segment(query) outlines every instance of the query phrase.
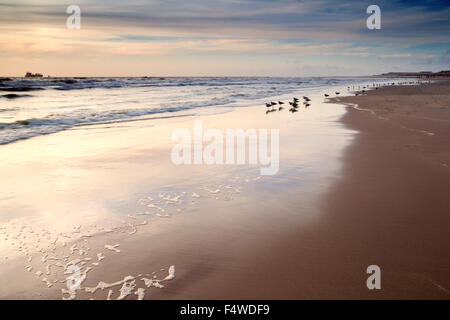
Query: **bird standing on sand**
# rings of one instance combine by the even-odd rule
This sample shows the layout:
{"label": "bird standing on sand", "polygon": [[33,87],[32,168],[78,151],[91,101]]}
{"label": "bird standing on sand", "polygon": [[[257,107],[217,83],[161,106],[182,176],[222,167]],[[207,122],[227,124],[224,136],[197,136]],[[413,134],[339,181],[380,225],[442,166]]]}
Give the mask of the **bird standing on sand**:
{"label": "bird standing on sand", "polygon": [[336,95],[339,95],[341,93],[339,92],[335,92]]}
{"label": "bird standing on sand", "polygon": [[278,101],[279,106],[280,105],[284,104],[284,102],[280,101]]}
{"label": "bird standing on sand", "polygon": [[330,95],[325,93],[324,96],[326,97],[330,97],[328,96]]}

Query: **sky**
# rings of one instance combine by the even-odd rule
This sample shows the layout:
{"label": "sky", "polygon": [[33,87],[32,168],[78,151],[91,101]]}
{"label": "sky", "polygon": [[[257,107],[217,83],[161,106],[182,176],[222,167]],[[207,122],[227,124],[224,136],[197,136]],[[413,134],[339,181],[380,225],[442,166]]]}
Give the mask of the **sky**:
{"label": "sky", "polygon": [[[22,76],[28,71],[54,76],[347,76],[368,75],[401,71],[431,71],[450,70],[450,1],[434,0],[415,1],[393,0],[389,1],[283,0],[146,0],[0,0],[0,76]],[[377,4],[381,11],[381,30],[369,30],[366,25],[368,5]],[[68,16],[66,10],[69,5],[78,5],[81,10],[81,29],[67,29],[66,22]]]}

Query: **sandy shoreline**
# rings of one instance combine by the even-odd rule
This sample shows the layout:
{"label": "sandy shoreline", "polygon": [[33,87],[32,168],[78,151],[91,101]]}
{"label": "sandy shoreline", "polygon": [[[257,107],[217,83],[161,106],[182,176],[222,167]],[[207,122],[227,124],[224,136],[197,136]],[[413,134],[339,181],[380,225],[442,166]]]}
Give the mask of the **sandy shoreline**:
{"label": "sandy shoreline", "polygon": [[[356,275],[353,288],[327,295],[334,298],[351,298],[448,299],[450,295],[450,255],[450,201],[448,194],[450,187],[450,108],[449,81],[427,85],[415,86],[389,87],[370,92],[367,96],[347,97],[339,100],[346,103],[356,103],[360,109],[372,111],[360,111],[350,107],[342,120],[347,126],[360,132],[355,142],[346,152],[344,171],[345,176],[324,199],[324,208],[328,215],[324,221],[329,237],[333,238],[333,252],[336,264],[336,277]],[[363,274],[358,275],[364,264],[379,264],[383,275],[383,287],[379,292],[369,292],[357,283],[358,276],[362,282]]]}
{"label": "sandy shoreline", "polygon": [[[83,213],[81,235],[86,232],[86,218],[92,225],[116,220],[119,226],[114,232],[101,231],[97,225],[94,237],[79,238],[71,233],[67,246],[54,249],[48,256],[69,257],[64,262],[81,257],[93,257],[86,266],[96,261],[96,253],[101,252],[107,257],[90,270],[83,286],[94,288],[100,280],[111,284],[130,275],[136,276],[137,286],[146,289],[145,299],[320,299],[449,298],[450,244],[448,189],[450,182],[448,83],[431,85],[382,88],[365,96],[340,98],[338,103],[357,103],[361,109],[373,110],[375,114],[349,107],[339,123],[334,120],[336,116],[343,113],[338,105],[321,103],[323,93],[314,97],[312,107],[295,114],[279,112],[266,116],[260,107],[249,107],[226,114],[200,117],[206,125],[217,128],[238,126],[243,127],[282,128],[281,165],[279,176],[258,178],[256,167],[239,170],[229,167],[175,167],[167,161],[170,133],[175,128],[193,125],[191,119],[176,119],[153,126],[147,122],[132,122],[131,126],[80,131],[71,131],[40,138],[43,143],[38,143],[40,158],[29,160],[28,148],[13,145],[2,155],[4,160],[23,158],[30,162],[30,177],[16,177],[23,170],[21,164],[9,163],[3,174],[5,185],[12,176],[15,185],[9,184],[11,200],[4,200],[11,215],[15,210],[18,194],[34,205],[24,209],[46,213],[36,220],[46,226],[64,212],[64,220],[72,221]],[[60,282],[44,289],[33,273],[46,265],[40,263],[42,254],[37,252],[30,263],[20,257],[4,261],[0,269],[0,276],[10,279],[10,285],[0,289],[0,296],[9,299],[61,299]],[[142,199],[157,198],[161,192],[173,198],[186,192],[186,204],[177,204],[180,213],[167,203],[168,216],[142,215]],[[366,267],[373,264],[380,265],[382,272],[382,291],[369,291],[366,287]],[[143,287],[141,277],[163,279],[171,265],[176,265],[176,278],[162,289]],[[99,290],[93,295],[79,291],[76,298],[105,299],[109,290]],[[47,181],[48,188],[35,197],[34,185],[42,189],[42,181]],[[105,244],[119,244],[120,253],[104,249]],[[61,275],[54,273],[57,267],[51,267],[48,278],[61,280]],[[44,235],[49,240],[61,241],[60,234]],[[32,273],[21,270],[27,264],[34,264]],[[227,193],[226,185],[237,188],[239,192]],[[69,247],[75,242],[79,246],[71,254]],[[22,144],[38,149],[32,141]],[[119,286],[115,286],[113,298],[117,298]],[[71,147],[62,152],[60,147],[67,144]],[[201,198],[191,197],[198,192]],[[11,239],[11,225],[7,231]]]}
{"label": "sandy shoreline", "polygon": [[[191,296],[189,290],[170,298],[281,299],[449,299],[450,275],[450,224],[448,191],[450,186],[449,162],[450,128],[447,123],[450,119],[448,82],[421,86],[389,87],[370,92],[367,96],[340,98],[341,102],[358,104],[360,108],[372,110],[375,114],[350,108],[342,119],[346,126],[360,132],[356,140],[345,152],[343,175],[321,199],[320,218],[304,225],[295,219],[275,230],[264,223],[252,226],[253,232],[261,232],[247,256],[238,253],[236,247],[229,255],[240,259],[240,269],[231,274],[221,274],[198,286]],[[382,290],[369,291],[366,286],[366,267],[374,264],[380,266],[382,274]],[[295,212],[295,203],[292,208],[286,209]],[[241,238],[245,244],[252,242]],[[214,269],[215,262],[208,266]]]}
{"label": "sandy shoreline", "polygon": [[[280,173],[274,176],[260,177],[259,166],[187,165],[176,166],[170,161],[171,133],[178,128],[192,129],[194,119],[190,117],[139,121],[116,125],[90,126],[82,130],[69,130],[4,146],[2,154],[1,188],[9,191],[0,203],[3,214],[0,234],[6,241],[0,247],[0,256],[8,258],[0,261],[0,278],[10,279],[8,286],[0,288],[0,297],[11,299],[55,299],[68,298],[69,294],[60,292],[65,286],[63,266],[75,259],[91,259],[77,263],[84,270],[89,269],[83,287],[94,287],[101,281],[112,283],[134,275],[137,288],[146,289],[145,299],[181,299],[266,297],[283,296],[292,275],[284,271],[262,290],[258,283],[263,283],[269,273],[278,274],[278,270],[268,270],[264,267],[278,248],[278,239],[288,232],[296,231],[299,225],[306,225],[318,219],[317,197],[326,191],[330,180],[338,176],[340,151],[351,142],[353,133],[335,120],[346,111],[342,106],[325,104],[321,91],[313,95],[314,105],[294,114],[287,111],[267,114],[265,106],[239,108],[225,114],[197,116],[205,128],[280,128]],[[165,278],[170,265],[176,266],[176,278],[162,288],[146,287],[141,278]],[[109,290],[99,290],[92,294],[85,294],[84,289],[77,292],[77,299],[106,299]],[[109,245],[120,244],[118,253],[104,248]],[[120,285],[113,287],[113,299],[117,298]],[[97,261],[98,252],[105,256],[105,260]],[[137,299],[133,291],[129,299]],[[161,197],[173,199],[162,201]],[[166,210],[161,212],[156,205]]]}

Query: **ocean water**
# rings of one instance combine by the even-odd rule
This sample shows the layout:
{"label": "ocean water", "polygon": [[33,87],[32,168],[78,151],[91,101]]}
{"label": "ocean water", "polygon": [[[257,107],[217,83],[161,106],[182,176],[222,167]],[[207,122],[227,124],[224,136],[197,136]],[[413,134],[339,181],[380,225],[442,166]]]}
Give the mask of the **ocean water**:
{"label": "ocean water", "polygon": [[332,87],[338,88],[369,85],[376,83],[395,82],[399,79],[327,78],[287,78],[213,77],[172,77],[168,78],[150,77],[138,78],[43,78],[37,79],[15,78],[0,78],[0,145],[7,144],[45,134],[50,134],[80,126],[121,121],[131,121],[143,118],[170,117],[188,115],[201,114],[207,112],[221,112],[229,108],[259,105],[272,100],[283,99],[290,95],[300,96]]}

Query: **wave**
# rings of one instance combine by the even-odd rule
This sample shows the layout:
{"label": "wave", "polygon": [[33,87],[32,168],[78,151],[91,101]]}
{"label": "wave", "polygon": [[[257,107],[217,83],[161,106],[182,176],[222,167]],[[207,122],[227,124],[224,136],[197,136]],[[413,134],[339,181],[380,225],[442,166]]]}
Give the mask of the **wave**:
{"label": "wave", "polygon": [[45,89],[41,87],[23,86],[19,86],[15,87],[0,87],[0,91],[15,92],[23,92],[40,90],[44,90]]}
{"label": "wave", "polygon": [[[0,90],[9,91],[25,91],[51,89],[58,90],[78,90],[100,88],[108,89],[134,87],[148,87],[152,88],[165,87],[220,87],[229,86],[233,87],[263,84],[264,83],[270,83],[274,85],[284,84],[291,82],[290,78],[260,78],[228,77],[221,78],[213,77],[196,77],[192,78],[188,77],[167,77],[169,78],[153,77],[123,78],[96,78],[74,77],[72,78],[42,78],[36,79],[14,78],[5,78],[5,81],[0,81]],[[299,85],[309,81],[297,81]]]}
{"label": "wave", "polygon": [[22,97],[29,97],[32,95],[24,94],[4,94],[6,95],[1,95],[1,97],[9,99],[14,99]]}
{"label": "wave", "polygon": [[116,110],[105,112],[87,112],[77,116],[69,114],[55,114],[42,118],[34,118],[19,120],[9,123],[0,123],[0,145],[11,143],[20,140],[26,139],[40,135],[48,134],[70,129],[76,127],[98,124],[112,123],[121,120],[121,122],[138,118],[144,116],[158,114],[171,113],[196,108],[193,106],[187,106],[185,107],[180,107],[153,109],[142,109]]}
{"label": "wave", "polygon": [[[6,144],[19,140],[78,127],[111,122],[140,120],[144,115],[151,119],[156,114],[175,116],[174,112],[198,108],[196,114],[201,113],[217,112],[222,107],[239,107],[262,104],[278,97],[310,92],[327,87],[341,85],[361,84],[364,80],[360,78],[304,78],[222,77],[179,77],[93,78],[75,77],[73,78],[40,78],[36,79],[14,78],[0,78],[0,91],[14,91],[18,92],[0,95],[2,103],[0,110],[0,144]],[[36,91],[35,95],[19,94],[23,91]],[[366,79],[370,83],[378,81],[374,79]],[[198,109],[212,107],[217,109]],[[17,99],[23,97],[29,97],[25,99]]]}

